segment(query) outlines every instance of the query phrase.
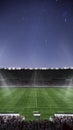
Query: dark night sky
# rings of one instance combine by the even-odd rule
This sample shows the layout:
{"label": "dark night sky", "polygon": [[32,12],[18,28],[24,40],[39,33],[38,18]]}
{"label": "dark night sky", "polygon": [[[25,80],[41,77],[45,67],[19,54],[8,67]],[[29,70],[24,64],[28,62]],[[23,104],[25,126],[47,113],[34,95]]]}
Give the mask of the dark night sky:
{"label": "dark night sky", "polygon": [[38,67],[38,68],[45,67],[49,68],[52,67],[72,67],[73,65],[73,0],[0,0],[0,67],[24,67],[29,68],[29,67],[33,68]]}

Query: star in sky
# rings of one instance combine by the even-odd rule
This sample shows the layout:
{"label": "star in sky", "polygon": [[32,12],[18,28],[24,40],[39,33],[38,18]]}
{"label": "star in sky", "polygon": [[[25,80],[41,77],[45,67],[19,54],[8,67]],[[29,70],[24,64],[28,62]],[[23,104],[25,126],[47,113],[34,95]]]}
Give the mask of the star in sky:
{"label": "star in sky", "polygon": [[59,0],[56,0],[57,3]]}
{"label": "star in sky", "polygon": [[[48,67],[46,68],[52,67],[56,67],[73,66],[73,17],[73,0],[24,0],[3,0],[1,1],[0,2],[0,52],[2,52],[0,55],[0,66],[3,67],[13,67],[11,66],[18,67],[32,67],[30,68],[37,67]],[[1,51],[1,48],[3,50],[5,51]]]}
{"label": "star in sky", "polygon": [[64,20],[66,24],[67,20],[67,19],[65,18]]}

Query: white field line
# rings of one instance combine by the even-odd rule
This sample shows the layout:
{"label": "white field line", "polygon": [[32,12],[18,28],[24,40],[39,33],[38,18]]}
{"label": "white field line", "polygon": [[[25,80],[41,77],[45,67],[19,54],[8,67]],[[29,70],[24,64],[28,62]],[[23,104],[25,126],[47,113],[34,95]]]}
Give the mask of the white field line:
{"label": "white field line", "polygon": [[[37,108],[41,108],[41,109],[48,109],[49,110],[50,108],[55,108],[56,109],[56,108],[61,108],[61,107],[37,107]],[[17,111],[18,109],[34,109],[35,107],[23,107],[23,108],[17,108]],[[68,110],[71,110],[72,108],[68,108]],[[14,107],[9,107],[13,109]],[[5,111],[0,109],[0,111]],[[62,108],[64,108],[62,107]],[[7,111],[7,110],[6,111]]]}
{"label": "white field line", "polygon": [[[51,108],[55,108],[56,109],[56,108],[61,108],[61,107],[37,107],[37,108],[41,108],[42,109],[44,108],[44,109],[51,109]],[[35,107],[23,107],[26,108],[26,109],[29,108],[29,109],[35,108]],[[18,109],[20,109],[18,108]],[[63,108],[63,107],[62,107]]]}

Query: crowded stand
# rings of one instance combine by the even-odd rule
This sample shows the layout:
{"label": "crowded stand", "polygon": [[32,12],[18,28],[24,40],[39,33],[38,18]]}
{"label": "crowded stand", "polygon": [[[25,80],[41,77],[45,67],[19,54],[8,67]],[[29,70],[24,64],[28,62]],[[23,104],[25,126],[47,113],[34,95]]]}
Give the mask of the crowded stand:
{"label": "crowded stand", "polygon": [[60,114],[62,115],[59,114],[58,116],[54,116],[52,119],[52,121],[55,125],[56,129],[59,130],[65,129],[68,130],[66,129],[70,130],[69,129],[73,130],[73,114]]}
{"label": "crowded stand", "polygon": [[[69,85],[69,83],[71,79],[72,76],[73,78],[73,69],[67,68],[69,69],[2,69],[4,68],[0,69],[0,75],[1,73],[2,75],[2,76],[1,78],[1,74],[0,77],[0,86],[2,86],[2,78],[3,77],[5,80],[7,84],[7,85],[11,86],[9,85],[14,85],[18,86],[23,85],[21,86],[28,85],[33,85],[34,79],[35,77],[35,84],[41,86],[39,85],[44,86],[44,85],[51,86],[58,86]],[[36,78],[35,76],[36,73]]]}
{"label": "crowded stand", "polygon": [[53,119],[51,121],[49,120],[39,120],[27,121],[21,116],[17,116],[15,115],[11,116],[13,115],[9,116],[11,115],[7,116],[3,115],[5,116],[2,115],[2,117],[0,114],[0,130],[73,130],[73,116],[57,116],[59,117],[55,116],[51,118]]}

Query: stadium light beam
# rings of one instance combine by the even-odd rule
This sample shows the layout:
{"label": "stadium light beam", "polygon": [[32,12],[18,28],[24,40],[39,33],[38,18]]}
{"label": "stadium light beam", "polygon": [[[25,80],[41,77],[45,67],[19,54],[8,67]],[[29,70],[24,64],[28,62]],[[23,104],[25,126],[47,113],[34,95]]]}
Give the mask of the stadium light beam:
{"label": "stadium light beam", "polygon": [[71,89],[73,85],[73,78],[71,77],[72,78],[65,80],[69,83],[68,84],[65,94],[65,98],[68,98],[71,94]]}
{"label": "stadium light beam", "polygon": [[1,88],[5,88],[7,89],[3,89],[4,97],[6,95],[10,95],[11,93],[11,92],[6,82],[6,80],[1,73],[0,71],[0,76]]}

